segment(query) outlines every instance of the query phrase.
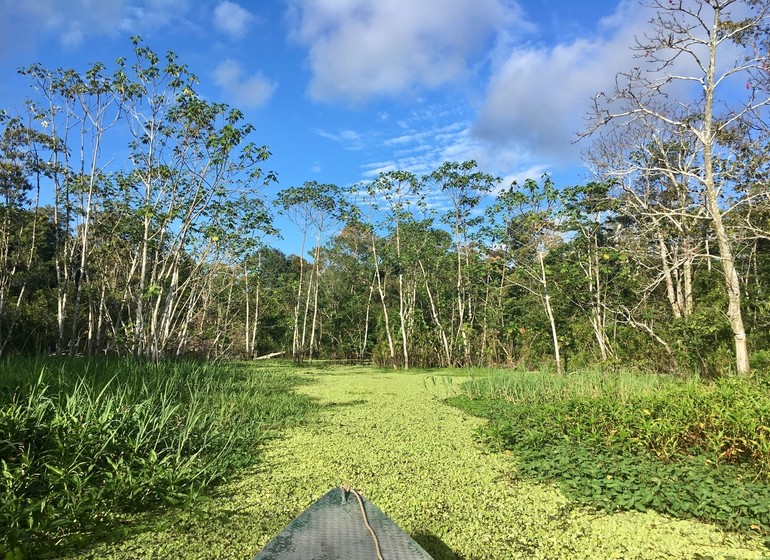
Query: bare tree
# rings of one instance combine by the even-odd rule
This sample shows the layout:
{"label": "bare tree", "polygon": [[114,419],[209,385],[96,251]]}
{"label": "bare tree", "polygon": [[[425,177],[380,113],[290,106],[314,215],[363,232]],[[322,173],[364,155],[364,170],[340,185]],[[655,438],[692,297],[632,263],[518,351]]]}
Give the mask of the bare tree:
{"label": "bare tree", "polygon": [[658,262],[658,271],[644,291],[650,292],[663,285],[674,319],[686,319],[692,314],[694,303],[693,282],[696,261],[710,258],[708,252],[709,238],[706,234],[708,221],[704,204],[705,196],[700,182],[694,179],[699,171],[697,160],[698,149],[692,142],[684,143],[680,135],[668,133],[668,129],[656,126],[647,119],[640,118],[622,128],[617,128],[597,140],[584,157],[593,164],[598,180],[614,187],[608,194],[612,195],[614,212],[626,220],[634,223],[636,234],[647,239]]}
{"label": "bare tree", "polygon": [[[765,49],[770,3],[763,0],[655,0],[647,4],[652,14],[650,34],[637,38],[634,48],[644,67],[637,67],[617,75],[615,91],[610,94],[601,93],[595,98],[592,124],[588,133],[625,126],[640,120],[646,121],[651,134],[658,129],[664,129],[681,138],[681,142],[695,147],[695,160],[684,165],[668,157],[664,166],[650,162],[654,171],[663,173],[670,171],[688,178],[702,189],[703,198],[692,203],[701,205],[717,244],[728,303],[727,316],[734,338],[736,372],[743,374],[750,372],[748,348],[741,307],[741,287],[735,257],[735,242],[725,222],[726,208],[719,202],[735,182],[730,163],[730,144],[723,140],[736,127],[761,115],[770,101],[767,91],[767,57]],[[736,84],[745,82],[746,94],[736,95]]]}

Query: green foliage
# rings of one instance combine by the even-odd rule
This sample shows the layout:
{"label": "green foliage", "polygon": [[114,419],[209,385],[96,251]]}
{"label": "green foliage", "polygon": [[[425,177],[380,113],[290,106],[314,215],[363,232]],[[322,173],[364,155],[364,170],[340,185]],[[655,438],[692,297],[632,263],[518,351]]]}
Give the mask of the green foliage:
{"label": "green foliage", "polygon": [[751,354],[751,366],[753,371],[761,378],[770,376],[770,350],[759,350]]}
{"label": "green foliage", "polygon": [[765,386],[744,378],[723,378],[708,386],[694,381],[635,374],[607,375],[592,372],[573,375],[566,379],[539,373],[518,373],[473,380],[465,385],[466,395],[451,399],[452,404],[492,421],[481,430],[483,438],[499,449],[514,451],[520,459],[520,473],[544,480],[558,480],[569,496],[604,510],[652,508],[677,517],[691,517],[718,522],[730,528],[770,533],[770,404]]}
{"label": "green foliage", "polygon": [[701,456],[682,456],[671,462],[662,462],[649,455],[641,453],[621,453],[604,447],[566,443],[546,443],[540,448],[517,449],[520,459],[520,475],[546,482],[558,480],[560,488],[570,499],[609,512],[625,510],[646,511],[650,509],[678,518],[694,518],[719,523],[729,529],[753,532],[767,535],[770,528],[770,484],[756,480],[754,471],[733,466],[714,466]]}
{"label": "green foliage", "polygon": [[[624,558],[659,560],[663,558],[736,557],[757,560],[767,554],[758,538],[749,539],[694,520],[669,520],[653,512],[616,512],[611,515],[572,504],[557,486],[517,477],[511,455],[492,452],[474,443],[475,431],[483,422],[447,405],[440,399],[458,390],[458,379],[448,377],[459,370],[400,372],[385,368],[303,365],[294,367],[316,381],[301,390],[320,404],[321,412],[312,422],[287,432],[286,436],[271,440],[263,455],[265,468],[253,469],[217,490],[212,499],[201,504],[201,515],[188,515],[160,530],[136,531],[118,543],[99,543],[76,557],[80,560],[147,558],[151,557],[218,560],[250,558],[316,499],[335,486],[350,483],[424,547],[435,560],[520,560],[538,558],[581,560]],[[473,375],[486,375],[485,370],[476,370]]]}
{"label": "green foliage", "polygon": [[276,428],[300,421],[312,408],[308,401],[289,390],[298,380],[287,373],[243,365],[208,365],[191,362],[142,364],[125,361],[37,361],[6,358],[0,365],[0,475],[0,548],[22,546],[31,554],[58,544],[74,544],[96,526],[108,524],[120,512],[146,510],[154,506],[191,504],[212,485],[220,482],[235,470],[255,463],[260,442]]}
{"label": "green foliage", "polygon": [[608,372],[597,370],[587,370],[570,374],[566,376],[557,376],[541,371],[517,371],[513,374],[510,370],[481,369],[473,371],[475,375],[463,388],[472,399],[488,398],[499,399],[512,403],[533,404],[545,404],[577,397],[596,397],[612,393],[624,401],[628,396],[652,393],[677,384],[676,380],[670,377],[646,375],[626,370],[615,372]]}

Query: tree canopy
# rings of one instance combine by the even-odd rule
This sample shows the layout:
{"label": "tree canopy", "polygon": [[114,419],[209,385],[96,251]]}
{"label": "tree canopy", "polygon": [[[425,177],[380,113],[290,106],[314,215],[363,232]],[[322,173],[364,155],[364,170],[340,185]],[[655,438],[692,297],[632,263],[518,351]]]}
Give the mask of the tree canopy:
{"label": "tree canopy", "polygon": [[[283,351],[297,359],[322,358],[371,361],[396,367],[552,364],[557,372],[597,362],[712,375],[727,371],[744,372],[770,364],[770,273],[767,168],[767,2],[705,1],[686,3],[653,1],[650,5],[655,33],[637,41],[642,66],[619,75],[617,91],[597,97],[586,159],[596,172],[592,182],[558,186],[548,175],[508,185],[470,161],[442,163],[424,176],[398,169],[348,188],[314,182],[279,188],[275,174],[264,169],[271,151],[251,140],[257,132],[237,109],[202,98],[195,90],[198,78],[170,52],[160,57],[136,37],[132,61],[121,57],[112,69],[98,63],[85,70],[49,70],[36,65],[22,71],[37,87],[24,115],[0,118],[0,352],[132,355],[153,360],[186,354],[251,358]],[[303,240],[299,255],[286,255],[266,244],[277,212],[289,218],[297,230],[279,232]],[[119,168],[105,153],[122,142],[130,164]],[[750,90],[741,95],[721,93],[738,76],[746,76]],[[700,95],[675,97],[678,80],[698,85]]]}

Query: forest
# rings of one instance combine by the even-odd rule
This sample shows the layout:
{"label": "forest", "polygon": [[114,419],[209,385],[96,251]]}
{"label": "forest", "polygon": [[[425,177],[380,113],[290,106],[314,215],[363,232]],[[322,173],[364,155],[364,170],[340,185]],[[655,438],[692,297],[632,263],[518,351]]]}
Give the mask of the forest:
{"label": "forest", "polygon": [[[33,94],[22,110],[0,111],[0,556],[19,559],[84,553],[88,557],[142,557],[163,548],[170,557],[240,558],[252,554],[333,483],[363,484],[436,559],[561,557],[709,557],[740,550],[759,558],[770,544],[770,187],[770,54],[770,2],[755,0],[651,1],[651,31],[631,46],[641,64],[618,75],[615,88],[586,101],[586,128],[578,136],[591,180],[560,185],[547,174],[507,183],[474,161],[439,161],[431,171],[391,170],[352,185],[312,181],[286,186],[270,167],[271,152],[241,111],[197,93],[198,77],[171,52],[160,55],[135,36],[131,55],[80,69],[22,68]],[[299,248],[289,255],[274,246],[279,236]],[[481,491],[500,508],[476,507]]]}
{"label": "forest", "polygon": [[[442,163],[426,175],[403,170],[383,172],[372,181],[342,186],[311,181],[283,187],[269,167],[270,149],[252,141],[258,134],[237,109],[203,99],[194,90],[198,78],[170,52],[161,57],[135,37],[133,58],[79,69],[22,68],[35,93],[22,114],[2,113],[2,221],[0,225],[0,354],[116,355],[159,360],[166,357],[253,358],[282,352],[296,360],[322,358],[399,366],[550,365],[556,372],[598,363],[714,377],[728,371],[743,373],[770,363],[770,310],[768,303],[770,220],[767,182],[767,64],[758,19],[744,22],[721,21],[723,35],[704,46],[682,29],[674,46],[667,36],[675,21],[661,11],[660,34],[637,48],[660,70],[650,74],[635,69],[619,77],[617,91],[596,97],[583,153],[595,179],[578,185],[557,185],[546,175],[507,185],[471,161]],[[684,78],[666,73],[678,54],[698,55],[708,46],[715,62]],[[702,99],[674,101],[664,90],[677,80],[698,83]],[[272,235],[301,241],[299,254],[285,254],[268,244]],[[743,47],[748,55],[731,66],[717,58],[729,43]],[[292,227],[275,228],[276,214]]]}

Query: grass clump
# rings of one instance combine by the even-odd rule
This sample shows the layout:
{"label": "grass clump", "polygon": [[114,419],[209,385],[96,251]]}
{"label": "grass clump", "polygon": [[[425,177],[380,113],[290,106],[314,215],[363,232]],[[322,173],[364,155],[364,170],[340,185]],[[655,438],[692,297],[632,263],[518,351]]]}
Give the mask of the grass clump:
{"label": "grass clump", "polygon": [[617,376],[592,372],[560,377],[537,372],[504,374],[475,380],[465,385],[466,394],[449,400],[452,404],[491,421],[481,429],[482,437],[498,448],[514,452],[520,459],[520,474],[540,480],[557,480],[569,497],[607,511],[652,509],[677,517],[690,517],[719,523],[728,528],[770,534],[770,398],[763,384],[752,379],[724,378],[710,384],[628,373]]}
{"label": "grass clump", "polygon": [[501,400],[513,403],[542,404],[578,397],[597,397],[608,394],[612,394],[623,400],[632,395],[649,394],[665,388],[682,385],[680,381],[670,377],[638,374],[634,372],[622,371],[611,374],[594,370],[587,370],[562,376],[544,371],[478,370],[473,370],[471,380],[463,385],[464,392],[471,398]]}
{"label": "grass clump", "polygon": [[119,513],[142,511],[161,505],[190,504],[209,487],[225,479],[228,474],[255,461],[259,442],[274,429],[300,420],[312,409],[309,400],[289,391],[298,382],[295,375],[238,364],[202,364],[193,362],[145,364],[122,360],[78,360],[40,361],[8,358],[0,364],[0,526],[0,551],[19,551],[27,555],[41,555],[47,550],[76,545],[96,529],[104,530]]}

